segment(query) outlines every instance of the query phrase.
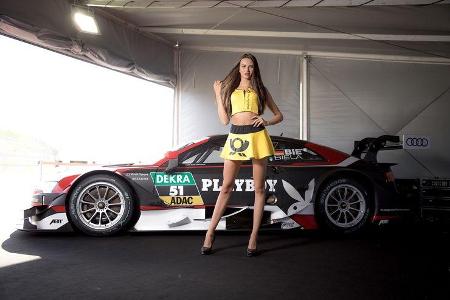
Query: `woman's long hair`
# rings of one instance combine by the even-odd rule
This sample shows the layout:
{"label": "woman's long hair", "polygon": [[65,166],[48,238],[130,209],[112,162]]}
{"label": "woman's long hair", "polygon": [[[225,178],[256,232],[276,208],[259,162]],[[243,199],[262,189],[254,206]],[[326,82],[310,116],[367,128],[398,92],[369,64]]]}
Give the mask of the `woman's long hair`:
{"label": "woman's long hair", "polygon": [[252,87],[256,92],[258,96],[258,113],[263,114],[266,105],[267,95],[267,91],[262,81],[259,68],[258,63],[256,59],[253,55],[249,53],[244,53],[240,58],[238,62],[224,79],[222,82],[221,95],[222,101],[228,116],[230,118],[232,109],[231,106],[231,95],[235,89],[239,86],[241,78],[239,72],[241,59],[248,58],[252,60],[254,66],[253,73],[251,79],[251,83]]}

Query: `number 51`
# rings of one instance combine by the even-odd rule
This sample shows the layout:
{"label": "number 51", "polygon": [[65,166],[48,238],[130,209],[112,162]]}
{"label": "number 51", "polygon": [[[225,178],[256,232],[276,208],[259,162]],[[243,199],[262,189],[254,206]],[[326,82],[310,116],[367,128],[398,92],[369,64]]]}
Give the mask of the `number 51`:
{"label": "number 51", "polygon": [[184,194],[183,191],[183,186],[170,186],[170,188],[169,195],[172,196],[182,195]]}

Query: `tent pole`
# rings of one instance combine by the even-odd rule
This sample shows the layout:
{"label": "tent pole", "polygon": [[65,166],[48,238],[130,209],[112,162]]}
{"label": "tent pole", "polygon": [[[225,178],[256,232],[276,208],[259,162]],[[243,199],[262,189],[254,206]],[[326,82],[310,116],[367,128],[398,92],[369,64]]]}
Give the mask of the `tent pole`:
{"label": "tent pole", "polygon": [[174,92],[173,103],[173,118],[172,139],[172,148],[179,144],[179,114],[181,94],[181,49],[177,48],[174,51],[175,68],[176,80],[176,84]]}
{"label": "tent pole", "polygon": [[304,81],[303,74],[303,63],[304,65],[303,55],[300,56],[299,65],[299,139],[303,140],[303,101],[304,97],[303,90],[303,85]]}
{"label": "tent pole", "polygon": [[308,65],[309,57],[304,52],[301,57],[300,64],[300,123],[300,139],[304,140],[308,140],[309,136],[309,132],[308,128],[309,124],[308,120],[309,88],[309,69]]}

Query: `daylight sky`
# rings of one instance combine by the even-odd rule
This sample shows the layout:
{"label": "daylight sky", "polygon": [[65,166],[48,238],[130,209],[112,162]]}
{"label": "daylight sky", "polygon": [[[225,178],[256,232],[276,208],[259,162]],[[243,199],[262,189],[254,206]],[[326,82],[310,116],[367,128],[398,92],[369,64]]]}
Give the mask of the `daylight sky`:
{"label": "daylight sky", "polygon": [[101,162],[152,162],[171,147],[173,89],[168,88],[87,63],[0,35],[0,131],[9,131],[34,138],[56,149],[59,159],[66,161],[73,160],[85,160]]}

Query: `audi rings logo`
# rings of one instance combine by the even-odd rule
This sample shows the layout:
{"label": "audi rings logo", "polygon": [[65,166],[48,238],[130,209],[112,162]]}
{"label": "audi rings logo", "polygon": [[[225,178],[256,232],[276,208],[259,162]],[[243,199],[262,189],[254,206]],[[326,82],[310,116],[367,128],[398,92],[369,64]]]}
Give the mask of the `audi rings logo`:
{"label": "audi rings logo", "polygon": [[426,138],[415,138],[411,137],[406,139],[406,145],[410,146],[427,147],[429,143],[428,139]]}
{"label": "audi rings logo", "polygon": [[427,149],[431,147],[431,139],[429,136],[409,135],[404,135],[403,138],[403,148],[406,149]]}

